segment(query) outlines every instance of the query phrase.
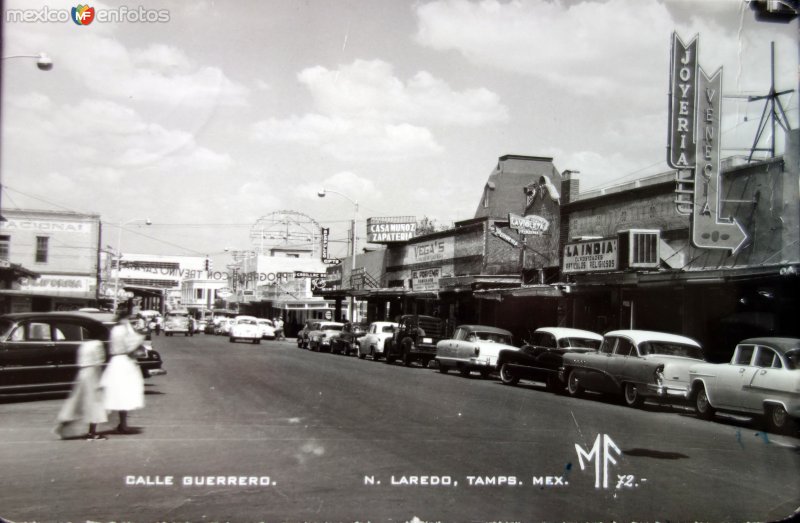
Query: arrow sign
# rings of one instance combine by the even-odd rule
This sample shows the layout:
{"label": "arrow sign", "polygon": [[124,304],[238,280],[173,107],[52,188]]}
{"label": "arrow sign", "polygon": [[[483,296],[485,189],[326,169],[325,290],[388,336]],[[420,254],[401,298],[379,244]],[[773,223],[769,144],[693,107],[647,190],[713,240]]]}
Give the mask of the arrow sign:
{"label": "arrow sign", "polygon": [[720,137],[722,67],[710,79],[699,67],[697,101],[696,160],[695,181],[692,222],[692,241],[697,248],[706,249],[725,249],[734,254],[741,248],[748,238],[747,233],[735,219],[721,217],[720,194]]}

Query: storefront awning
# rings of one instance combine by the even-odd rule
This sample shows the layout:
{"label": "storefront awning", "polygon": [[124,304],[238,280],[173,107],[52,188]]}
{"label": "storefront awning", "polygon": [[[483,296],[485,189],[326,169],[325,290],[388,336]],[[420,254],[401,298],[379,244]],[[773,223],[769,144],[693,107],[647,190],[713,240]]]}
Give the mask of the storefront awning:
{"label": "storefront awning", "polygon": [[506,288],[477,290],[474,293],[475,298],[499,301],[510,298],[532,298],[536,297],[547,298],[558,298],[564,296],[560,287],[555,285],[528,285],[517,288]]}

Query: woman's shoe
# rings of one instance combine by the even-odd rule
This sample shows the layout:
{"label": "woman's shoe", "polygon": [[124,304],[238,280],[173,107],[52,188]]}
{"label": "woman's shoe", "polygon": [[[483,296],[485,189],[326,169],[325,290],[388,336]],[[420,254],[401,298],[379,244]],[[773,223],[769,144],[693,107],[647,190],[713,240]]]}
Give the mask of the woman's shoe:
{"label": "woman's shoe", "polygon": [[100,440],[107,440],[106,436],[98,434],[86,434],[83,438],[83,439],[91,441]]}

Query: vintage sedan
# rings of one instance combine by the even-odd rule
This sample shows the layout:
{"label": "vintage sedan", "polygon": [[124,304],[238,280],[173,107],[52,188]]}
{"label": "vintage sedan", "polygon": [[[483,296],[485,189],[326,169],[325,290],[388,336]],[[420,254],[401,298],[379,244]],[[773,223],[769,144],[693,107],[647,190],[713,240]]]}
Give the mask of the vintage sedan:
{"label": "vintage sedan", "polygon": [[379,360],[384,354],[384,345],[386,340],[392,337],[399,324],[394,322],[378,321],[370,324],[365,335],[357,340],[358,357],[364,360],[368,354],[375,361]]}
{"label": "vintage sedan", "polygon": [[268,319],[262,318],[258,318],[257,322],[260,332],[262,339],[274,340],[276,336],[275,331],[275,327],[272,321]]}
{"label": "vintage sedan", "polygon": [[297,337],[297,344],[298,348],[309,348],[308,343],[308,339],[309,333],[315,330],[318,330],[319,325],[322,320],[307,320],[304,325],[302,329],[298,332]]}
{"label": "vintage sedan", "polygon": [[520,350],[512,345],[512,335],[509,331],[494,327],[479,325],[463,325],[456,328],[452,338],[439,341],[436,346],[436,359],[441,373],[446,373],[451,369],[457,369],[462,376],[469,376],[472,370],[477,370],[485,379],[496,367],[499,354],[502,350],[511,351]]}
{"label": "vintage sedan", "polygon": [[627,406],[640,407],[648,397],[664,399],[687,399],[689,387],[689,367],[704,360],[703,350],[696,341],[684,336],[651,331],[633,330],[619,330],[606,333],[598,352],[580,353],[564,353],[563,365],[559,375],[566,382],[569,395],[580,396],[585,390],[621,395]]}
{"label": "vintage sedan", "polygon": [[526,344],[520,350],[501,350],[499,355],[497,364],[501,381],[508,385],[515,385],[522,379],[540,382],[544,382],[549,390],[555,392],[563,390],[563,383],[558,377],[558,372],[563,363],[563,355],[568,352],[575,353],[596,352],[603,340],[601,335],[590,331],[559,327],[544,327],[537,329],[534,333],[530,344]]}
{"label": "vintage sedan", "polygon": [[[106,313],[71,312],[46,312],[42,313],[16,313],[0,316],[0,394],[41,392],[71,388],[79,370],[76,359],[78,347],[86,340],[101,340],[108,355],[111,328],[115,325],[112,314]],[[145,378],[166,374],[160,354],[145,342],[133,353]]]}
{"label": "vintage sedan", "polygon": [[800,339],[792,338],[764,337],[744,340],[737,345],[730,363],[720,364],[709,363],[693,365],[689,370],[692,397],[698,416],[708,419],[714,417],[715,410],[763,416],[772,430],[787,431],[800,416]]}
{"label": "vintage sedan", "polygon": [[308,349],[319,352],[322,351],[331,352],[333,338],[337,337],[344,326],[344,323],[338,322],[323,321],[316,324],[317,329],[308,333]]}
{"label": "vintage sedan", "polygon": [[257,317],[242,315],[234,317],[234,321],[230,328],[229,335],[229,341],[233,343],[240,340],[248,341],[254,344],[260,344],[261,338],[261,330],[257,323]]}
{"label": "vintage sedan", "polygon": [[331,341],[331,352],[340,354],[349,355],[357,353],[356,340],[364,336],[368,328],[368,324],[362,323],[354,323],[346,322],[343,328]]}

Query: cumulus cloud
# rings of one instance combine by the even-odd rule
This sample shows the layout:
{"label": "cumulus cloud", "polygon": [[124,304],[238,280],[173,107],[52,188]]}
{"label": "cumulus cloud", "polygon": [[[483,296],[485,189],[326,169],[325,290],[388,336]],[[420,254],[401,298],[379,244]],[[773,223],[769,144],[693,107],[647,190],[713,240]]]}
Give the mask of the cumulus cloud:
{"label": "cumulus cloud", "polygon": [[424,71],[420,71],[405,83],[395,75],[392,66],[381,60],[358,60],[335,71],[318,66],[303,70],[298,76],[299,81],[308,88],[317,108],[326,114],[345,117],[393,122],[414,122],[432,124],[474,126],[506,121],[508,117],[507,111],[496,94],[484,88],[455,91],[445,82]]}
{"label": "cumulus cloud", "polygon": [[[473,63],[544,80],[573,94],[600,98],[614,96],[641,103],[650,103],[665,91],[669,54],[669,38],[674,29],[687,38],[699,33],[703,42],[728,42],[731,36],[709,17],[691,17],[688,23],[678,22],[664,3],[632,0],[587,1],[574,3],[541,0],[502,2],[495,0],[484,0],[475,3],[464,0],[438,0],[415,7],[418,24],[415,40],[421,45],[441,51],[456,51]],[[701,63],[707,63],[711,71],[724,64],[732,72],[739,67],[741,49],[711,45],[701,45]],[[763,70],[765,55],[761,61],[755,60],[743,65],[751,71]],[[642,75],[642,71],[662,70],[660,75]],[[792,42],[785,41],[785,49],[792,49]],[[662,65],[653,68],[654,60]],[[744,46],[750,44],[745,36]]]}
{"label": "cumulus cloud", "polygon": [[456,91],[445,82],[422,70],[405,82],[396,76],[391,65],[381,60],[357,60],[334,71],[317,65],[298,73],[298,81],[308,89],[317,112],[280,119],[268,119],[253,125],[254,138],[264,142],[282,142],[315,147],[340,160],[382,161],[429,156],[443,151],[430,126],[452,126],[471,127],[507,121],[509,113],[496,94],[484,88]]}

